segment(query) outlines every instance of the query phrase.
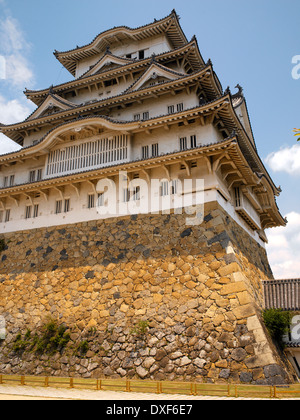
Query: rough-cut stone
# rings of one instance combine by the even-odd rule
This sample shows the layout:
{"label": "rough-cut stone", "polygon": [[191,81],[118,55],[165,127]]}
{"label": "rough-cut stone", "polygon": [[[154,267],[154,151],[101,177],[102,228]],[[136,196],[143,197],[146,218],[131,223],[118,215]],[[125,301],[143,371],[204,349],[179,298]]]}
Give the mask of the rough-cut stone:
{"label": "rough-cut stone", "polygon": [[[5,341],[0,344],[0,373],[31,374],[62,376],[150,378],[155,380],[174,379],[198,380],[203,377],[210,381],[229,380],[251,383],[288,381],[280,360],[262,327],[259,313],[263,300],[261,280],[273,277],[264,251],[216,202],[206,206],[203,224],[187,227],[184,215],[143,215],[98,221],[0,235],[7,245],[0,257],[0,313],[5,315],[7,333]],[[29,347],[17,352],[13,350],[19,333],[23,340],[28,329],[32,337],[40,332],[50,316],[65,325],[71,339],[64,348],[52,355],[32,353]]]}

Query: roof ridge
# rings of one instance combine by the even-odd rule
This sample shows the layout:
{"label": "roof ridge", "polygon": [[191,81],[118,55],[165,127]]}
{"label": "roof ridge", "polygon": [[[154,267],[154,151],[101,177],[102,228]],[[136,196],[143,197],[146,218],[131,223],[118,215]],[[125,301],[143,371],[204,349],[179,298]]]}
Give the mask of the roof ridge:
{"label": "roof ridge", "polygon": [[114,30],[121,29],[126,29],[132,31],[143,29],[154,24],[154,23],[158,24],[167,19],[172,17],[176,17],[178,20],[178,16],[175,10],[176,9],[173,9],[170,14],[161,19],[158,20],[154,19],[154,21],[150,23],[133,28],[126,25],[124,25],[116,26],[107,30],[101,32],[97,35],[94,38],[91,42],[80,47],[77,46],[76,48],[64,51],[60,51],[56,50],[55,49],[54,54],[56,57],[61,54],[66,54],[70,52],[76,51],[86,47],[90,46],[101,36],[110,32]]}
{"label": "roof ridge", "polygon": [[[204,64],[201,63],[203,67],[203,69],[206,65],[206,64],[203,59],[200,52],[198,42],[196,42],[193,38],[192,40],[183,46],[176,48],[175,49],[158,54],[156,54],[156,59],[159,59],[170,54],[175,53],[187,47],[192,47],[192,44],[196,43],[195,44],[202,59],[203,63]],[[88,77],[94,77],[97,75],[96,74],[88,76],[83,76],[90,70],[86,70],[88,71],[86,72],[78,78],[67,82],[64,82],[58,85],[54,86],[54,88],[62,87],[62,86],[74,83],[83,80]],[[48,89],[35,90],[27,89],[27,87],[23,93],[26,95],[29,95],[41,92],[46,90]],[[145,62],[151,60],[151,57],[148,57],[141,60],[131,60],[133,62],[125,65],[126,67],[130,64],[137,64]],[[94,65],[101,61],[101,59],[105,56],[101,56],[103,57]],[[128,60],[130,61],[130,59],[124,58],[124,60]],[[116,56],[111,53],[114,56],[119,58],[121,57]]]}

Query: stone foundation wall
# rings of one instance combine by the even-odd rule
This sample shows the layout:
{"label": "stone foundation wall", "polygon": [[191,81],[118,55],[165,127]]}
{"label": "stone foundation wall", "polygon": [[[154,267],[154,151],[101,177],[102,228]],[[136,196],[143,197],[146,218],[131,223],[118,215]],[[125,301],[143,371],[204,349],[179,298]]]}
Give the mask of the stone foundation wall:
{"label": "stone foundation wall", "polygon": [[[0,373],[96,377],[134,377],[161,380],[226,381],[252,383],[281,383],[290,381],[284,365],[264,330],[260,317],[263,295],[261,280],[273,278],[265,251],[215,203],[206,205],[204,222],[199,226],[186,227],[184,215],[143,215],[1,235],[6,245],[0,255],[0,313],[6,321],[6,339],[0,343]],[[68,338],[65,344],[54,351],[37,352],[37,337],[41,336],[43,327],[50,318],[63,325]]]}

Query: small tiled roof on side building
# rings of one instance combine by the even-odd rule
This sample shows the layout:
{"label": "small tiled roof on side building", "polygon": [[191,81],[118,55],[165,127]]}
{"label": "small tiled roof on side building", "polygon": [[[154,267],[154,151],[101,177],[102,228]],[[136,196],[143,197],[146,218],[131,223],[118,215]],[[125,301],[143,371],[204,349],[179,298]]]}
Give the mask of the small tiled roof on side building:
{"label": "small tiled roof on side building", "polygon": [[264,291],[264,300],[265,308],[268,309],[273,308],[278,309],[282,309],[288,311],[300,311],[300,279],[288,279],[286,280],[273,280],[263,281]]}

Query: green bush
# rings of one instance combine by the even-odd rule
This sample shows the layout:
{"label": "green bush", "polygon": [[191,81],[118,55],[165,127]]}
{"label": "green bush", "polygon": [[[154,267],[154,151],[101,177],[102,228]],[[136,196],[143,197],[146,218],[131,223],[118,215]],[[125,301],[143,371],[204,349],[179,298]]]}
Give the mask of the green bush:
{"label": "green bush", "polygon": [[83,340],[85,341],[80,342],[76,348],[76,352],[74,353],[81,353],[79,354],[84,355],[88,352],[89,348],[89,345],[87,340]]}
{"label": "green bush", "polygon": [[145,336],[146,332],[147,333],[149,326],[149,321],[144,321],[140,320],[131,331],[131,334],[135,334],[138,336]]}
{"label": "green bush", "polygon": [[280,309],[268,309],[263,312],[263,319],[266,326],[272,338],[276,341],[280,348],[284,348],[283,336],[290,331],[291,319],[292,316],[290,312],[284,311]]}
{"label": "green bush", "polygon": [[64,349],[70,340],[70,334],[66,332],[67,328],[63,325],[59,325],[55,320],[49,320],[41,329],[40,334],[36,333],[33,337],[30,330],[27,330],[23,339],[20,333],[17,335],[12,349],[16,352],[22,352],[26,350],[41,354],[48,353],[53,354]]}

